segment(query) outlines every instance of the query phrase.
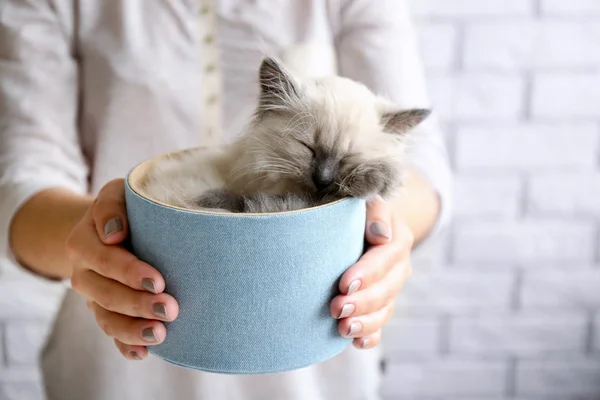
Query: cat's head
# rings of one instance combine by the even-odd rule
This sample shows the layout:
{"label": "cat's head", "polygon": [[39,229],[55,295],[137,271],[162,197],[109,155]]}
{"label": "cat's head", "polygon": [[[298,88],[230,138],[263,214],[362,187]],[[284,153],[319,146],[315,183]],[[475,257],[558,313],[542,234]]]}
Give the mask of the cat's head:
{"label": "cat's head", "polygon": [[313,79],[301,79],[286,71],[281,64],[270,57],[262,61],[259,74],[260,90],[259,105],[245,141],[253,164],[252,171],[257,171],[255,184],[262,186],[261,190],[268,190],[270,184],[274,192],[289,191],[367,198],[377,194],[384,196],[401,185],[405,143],[408,133],[429,115],[430,111],[423,109],[400,110],[382,98],[375,95],[363,85],[348,79],[337,77]]}

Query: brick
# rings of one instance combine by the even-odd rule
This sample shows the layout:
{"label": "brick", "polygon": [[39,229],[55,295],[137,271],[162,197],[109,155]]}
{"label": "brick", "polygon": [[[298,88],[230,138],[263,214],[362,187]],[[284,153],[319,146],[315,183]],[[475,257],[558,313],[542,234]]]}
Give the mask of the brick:
{"label": "brick", "polygon": [[405,357],[407,355],[415,356],[430,355],[439,351],[439,346],[440,340],[439,336],[440,332],[440,322],[436,319],[414,319],[403,318],[401,319],[392,319],[384,329],[384,344],[385,354],[390,356],[389,358],[393,360],[395,356]]}
{"label": "brick", "polygon": [[534,215],[554,215],[559,214],[569,216],[576,216],[587,217],[591,216],[600,217],[600,173],[549,173],[541,175],[534,175],[530,180],[528,199],[528,212]]}
{"label": "brick", "polygon": [[1,279],[0,284],[0,320],[12,318],[25,318],[38,316],[44,318],[54,314],[58,308],[61,297],[64,292],[64,286],[59,284],[42,282],[34,279]]}
{"label": "brick", "polygon": [[600,270],[595,269],[581,270],[576,270],[570,267],[560,271],[554,270],[541,272],[535,271],[529,271],[524,274],[521,291],[521,303],[524,308],[533,307],[589,308],[596,307],[600,307]]}
{"label": "brick", "polygon": [[600,54],[597,50],[597,45],[600,40],[600,25],[595,21],[572,21],[566,22],[549,20],[531,21],[521,22],[512,21],[496,23],[472,24],[467,27],[465,46],[465,67],[472,69],[493,69],[508,70],[531,69],[567,68],[594,68],[600,64]]}
{"label": "brick", "polygon": [[600,3],[596,0],[571,0],[567,1],[563,0],[541,0],[541,10],[543,14],[556,16],[567,15],[575,15],[588,16],[591,14],[600,14]]}
{"label": "brick", "polygon": [[561,124],[533,124],[495,127],[484,125],[458,128],[456,142],[456,165],[459,170],[498,170],[527,171],[554,168],[586,168],[591,169],[596,167],[600,136],[597,125],[590,123],[565,123]]}
{"label": "brick", "polygon": [[458,317],[452,320],[450,334],[450,353],[454,355],[477,355],[541,357],[550,355],[555,356],[567,355],[575,353],[583,353],[587,334],[587,323],[586,314],[574,315],[570,313],[559,314],[554,313],[550,316],[528,313],[474,317]]}
{"label": "brick", "polygon": [[497,222],[479,221],[468,221],[455,226],[453,253],[456,262],[492,261],[496,262],[567,261],[590,261],[594,259],[595,253],[595,238],[596,232],[593,222],[561,221],[524,221],[520,222],[502,221]]}
{"label": "brick", "polygon": [[513,218],[517,215],[518,209],[521,203],[522,191],[522,185],[520,179],[516,176],[497,176],[491,175],[473,177],[460,175],[454,178],[454,195],[453,212],[455,217],[484,217]]}
{"label": "brick", "polygon": [[600,361],[583,359],[578,361],[574,360],[562,361],[521,361],[517,364],[516,385],[516,390],[519,395],[540,396],[562,396],[561,398],[568,396],[597,396],[600,392]]}
{"label": "brick", "polygon": [[411,0],[411,8],[414,14],[419,17],[449,17],[453,18],[457,17],[496,16],[517,16],[532,15],[534,11],[533,0],[486,0],[485,2],[480,0]]}
{"label": "brick", "polygon": [[427,69],[434,70],[448,70],[454,65],[457,43],[457,38],[456,27],[452,24],[424,24],[419,26],[418,32],[419,36],[419,44],[424,64]]}
{"label": "brick", "polygon": [[439,360],[435,360],[419,363],[395,363],[389,365],[389,375],[395,378],[386,381],[382,390],[384,396],[398,396],[404,399],[408,396],[414,396],[418,398],[423,398],[427,396],[442,396],[443,400],[451,396],[480,396],[485,397],[503,394],[506,380],[506,364],[498,362]]}
{"label": "brick", "polygon": [[10,383],[0,384],[0,400],[42,400],[45,398],[42,389],[41,383],[37,382],[32,382],[28,383]]}
{"label": "brick", "polygon": [[47,336],[50,325],[48,321],[34,321],[28,322],[17,321],[8,323],[6,330],[6,340],[7,360],[9,365],[30,364],[32,365],[38,363],[38,355]]}
{"label": "brick", "polygon": [[515,120],[523,113],[525,84],[523,77],[515,75],[469,74],[462,75],[432,75],[429,79],[429,89],[432,99],[433,107],[443,120],[481,120],[485,121],[494,120]]}
{"label": "brick", "polygon": [[600,77],[600,73],[541,73],[534,77],[532,101],[532,112],[534,117],[539,118],[555,119],[600,117],[600,111]]}
{"label": "brick", "polygon": [[463,271],[435,270],[430,272],[416,271],[403,288],[398,298],[396,315],[401,316],[408,312],[431,309],[437,312],[455,312],[489,307],[506,308],[510,305],[510,296],[513,277],[510,272],[490,272],[483,274],[476,270],[472,271]]}

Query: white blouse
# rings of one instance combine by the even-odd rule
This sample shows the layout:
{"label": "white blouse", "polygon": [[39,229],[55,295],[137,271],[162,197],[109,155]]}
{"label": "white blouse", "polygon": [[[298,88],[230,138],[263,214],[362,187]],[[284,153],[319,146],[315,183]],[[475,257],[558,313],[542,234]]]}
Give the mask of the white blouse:
{"label": "white blouse", "polygon": [[[96,193],[108,180],[124,176],[136,164],[152,156],[177,149],[229,140],[240,133],[253,110],[258,95],[257,70],[264,53],[278,56],[291,67],[316,76],[335,73],[358,80],[404,107],[429,107],[422,67],[417,52],[414,30],[405,0],[84,0],[3,0],[0,10],[0,244],[8,258],[8,228],[13,215],[30,196],[51,187],[66,187],[78,193]],[[330,361],[294,372],[262,376],[230,376],[210,374],[176,368],[155,358],[136,363],[123,359],[96,324],[83,299],[68,290],[42,361],[46,388],[50,399],[104,400],[113,399],[242,399],[378,399],[378,350],[360,351],[351,349]],[[446,151],[434,117],[419,127],[410,160],[430,181],[442,199],[442,211],[436,230],[448,220],[450,177]]]}

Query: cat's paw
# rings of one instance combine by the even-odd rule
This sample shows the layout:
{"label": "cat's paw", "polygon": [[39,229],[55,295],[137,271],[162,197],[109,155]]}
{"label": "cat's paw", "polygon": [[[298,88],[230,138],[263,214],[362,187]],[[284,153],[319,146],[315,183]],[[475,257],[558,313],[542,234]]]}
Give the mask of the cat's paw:
{"label": "cat's paw", "polygon": [[381,163],[375,163],[373,164],[364,164],[354,170],[345,178],[343,183],[340,187],[340,191],[343,196],[347,196],[365,199],[377,194],[385,196],[393,185],[397,184],[398,176],[387,164]]}

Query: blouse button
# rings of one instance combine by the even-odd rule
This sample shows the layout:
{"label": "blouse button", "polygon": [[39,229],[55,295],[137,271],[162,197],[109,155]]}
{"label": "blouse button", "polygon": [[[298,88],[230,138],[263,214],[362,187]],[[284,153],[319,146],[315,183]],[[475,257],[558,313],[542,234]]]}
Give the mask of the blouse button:
{"label": "blouse button", "polygon": [[205,69],[206,73],[211,73],[215,72],[216,68],[217,67],[213,64],[209,64]]}
{"label": "blouse button", "polygon": [[216,95],[212,95],[207,98],[207,104],[209,105],[213,105],[217,102],[218,98],[218,96]]}
{"label": "blouse button", "polygon": [[210,44],[212,43],[214,39],[212,35],[206,35],[204,39],[204,40],[206,44]]}

